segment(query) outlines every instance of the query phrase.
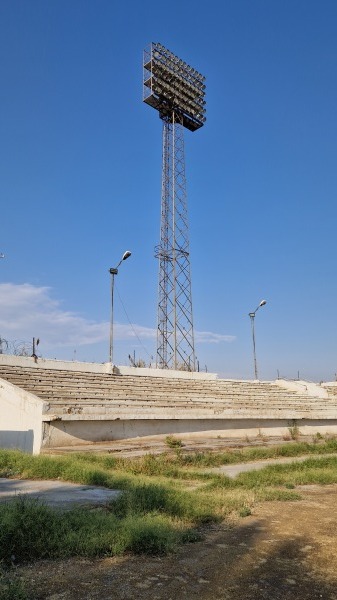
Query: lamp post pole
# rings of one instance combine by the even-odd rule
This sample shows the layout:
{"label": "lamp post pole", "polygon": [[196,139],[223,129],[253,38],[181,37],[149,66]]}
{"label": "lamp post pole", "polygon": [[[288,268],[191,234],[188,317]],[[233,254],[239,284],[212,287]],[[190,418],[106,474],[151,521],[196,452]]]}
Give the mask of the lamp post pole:
{"label": "lamp post pole", "polygon": [[[4,353],[2,351],[2,344],[5,340],[2,339],[0,335],[0,354]],[[0,259],[5,258],[5,256],[1,251],[0,254]]]}
{"label": "lamp post pole", "polygon": [[131,256],[131,251],[127,251],[123,254],[122,258],[118,264],[117,267],[108,269],[111,276],[111,304],[110,327],[110,334],[109,357],[109,361],[112,366],[113,364],[113,319],[114,297],[114,279],[118,272],[118,268],[122,262]]}
{"label": "lamp post pole", "polygon": [[118,269],[116,268],[110,268],[109,273],[110,271],[111,277],[111,308],[110,329],[110,345],[109,360],[112,365],[113,359],[113,312],[114,290],[114,278],[118,273]]}
{"label": "lamp post pole", "polygon": [[258,374],[257,363],[256,354],[255,333],[255,316],[258,309],[266,304],[266,300],[262,300],[257,307],[254,312],[249,313],[249,316],[251,320],[252,337],[253,345],[254,370],[255,374],[255,379],[258,380]]}

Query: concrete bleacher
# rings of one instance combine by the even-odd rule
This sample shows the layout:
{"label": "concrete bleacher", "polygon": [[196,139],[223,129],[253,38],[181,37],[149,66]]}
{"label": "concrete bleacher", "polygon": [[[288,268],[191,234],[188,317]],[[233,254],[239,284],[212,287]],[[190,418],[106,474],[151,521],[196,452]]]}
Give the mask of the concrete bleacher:
{"label": "concrete bleacher", "polygon": [[326,390],[328,394],[331,399],[337,399],[337,382],[331,382],[327,383],[321,383],[321,387]]}
{"label": "concrete bleacher", "polygon": [[111,370],[111,365],[98,365],[39,360],[25,357],[7,357],[3,354],[0,358],[0,447],[13,444],[36,453],[48,448],[147,436],[178,434],[183,436],[204,435],[235,437],[261,434],[275,436],[285,435],[291,423],[295,421],[309,433],[337,431],[337,387],[327,384],[321,386],[304,382],[269,382],[225,380],[210,374],[197,374],[125,368]]}

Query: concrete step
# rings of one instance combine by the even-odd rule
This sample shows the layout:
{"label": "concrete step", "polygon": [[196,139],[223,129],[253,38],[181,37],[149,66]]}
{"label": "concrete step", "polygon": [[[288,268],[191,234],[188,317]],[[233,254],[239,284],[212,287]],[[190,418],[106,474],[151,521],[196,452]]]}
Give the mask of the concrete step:
{"label": "concrete step", "polygon": [[240,415],[260,411],[281,411],[285,408],[303,412],[317,410],[324,412],[334,410],[337,387],[331,392],[331,400],[318,398],[297,391],[284,389],[272,382],[258,382],[223,380],[188,380],[184,379],[146,376],[118,375],[23,367],[10,367],[0,365],[0,377],[38,396],[49,403],[48,411],[63,414],[79,412],[80,408],[87,411],[110,411],[123,409],[148,411],[153,409],[211,411],[215,412],[230,411]]}

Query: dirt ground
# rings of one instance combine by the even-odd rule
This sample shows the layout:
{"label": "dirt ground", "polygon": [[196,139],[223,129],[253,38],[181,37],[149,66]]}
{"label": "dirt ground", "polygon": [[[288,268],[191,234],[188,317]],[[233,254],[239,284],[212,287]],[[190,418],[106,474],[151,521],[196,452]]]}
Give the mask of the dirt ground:
{"label": "dirt ground", "polygon": [[337,485],[323,487],[313,486],[301,486],[297,488],[303,498],[299,501],[285,502],[266,502],[255,506],[253,514],[230,524],[213,525],[204,529],[202,541],[181,547],[176,554],[163,557],[147,557],[143,556],[99,559],[76,559],[54,562],[45,561],[17,569],[17,576],[25,579],[27,591],[32,592],[35,600],[177,600],[182,598],[204,600],[337,600]]}

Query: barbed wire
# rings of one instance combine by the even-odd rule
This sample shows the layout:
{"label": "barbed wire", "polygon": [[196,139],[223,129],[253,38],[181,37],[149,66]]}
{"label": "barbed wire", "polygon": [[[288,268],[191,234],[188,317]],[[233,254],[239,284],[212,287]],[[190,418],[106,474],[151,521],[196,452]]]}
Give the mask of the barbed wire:
{"label": "barbed wire", "polygon": [[21,340],[14,340],[10,341],[0,336],[0,354],[6,354],[18,356],[32,356],[33,352],[33,343]]}

